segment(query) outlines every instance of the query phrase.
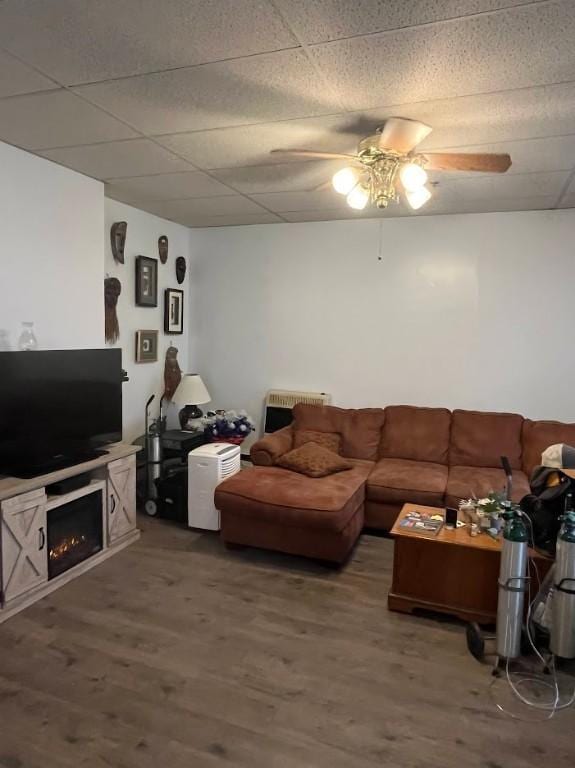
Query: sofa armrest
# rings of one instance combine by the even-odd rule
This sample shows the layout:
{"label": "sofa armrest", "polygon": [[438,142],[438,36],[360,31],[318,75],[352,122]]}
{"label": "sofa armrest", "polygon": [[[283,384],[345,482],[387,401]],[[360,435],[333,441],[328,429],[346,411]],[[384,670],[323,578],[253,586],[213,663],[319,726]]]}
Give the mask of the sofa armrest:
{"label": "sofa armrest", "polygon": [[259,440],[253,444],[250,451],[250,455],[253,463],[257,465],[268,466],[272,466],[280,456],[289,451],[293,446],[293,426],[289,425]]}

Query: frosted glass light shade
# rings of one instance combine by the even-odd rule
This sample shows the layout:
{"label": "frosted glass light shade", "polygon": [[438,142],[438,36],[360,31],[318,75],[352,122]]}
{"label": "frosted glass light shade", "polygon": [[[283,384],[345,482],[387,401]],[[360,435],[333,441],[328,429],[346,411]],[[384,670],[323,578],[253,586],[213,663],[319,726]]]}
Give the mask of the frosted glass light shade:
{"label": "frosted glass light shade", "polygon": [[431,192],[424,186],[412,191],[406,191],[406,197],[412,209],[416,210],[420,208],[429,200],[431,196]]}
{"label": "frosted glass light shade", "polygon": [[369,191],[364,187],[358,184],[347,194],[347,202],[352,209],[363,210],[366,206],[369,200]]}
{"label": "frosted glass light shade", "polygon": [[341,194],[346,195],[350,193],[357,183],[359,177],[358,173],[354,168],[346,167],[335,173],[332,179],[332,184],[335,191]]}
{"label": "frosted glass light shade", "polygon": [[173,396],[173,400],[176,404],[183,405],[193,405],[204,404],[211,401],[211,397],[199,374],[184,374]]}
{"label": "frosted glass light shade", "polygon": [[422,187],[427,181],[428,176],[424,169],[420,166],[414,163],[407,163],[400,168],[400,178],[404,188],[408,191],[415,191]]}

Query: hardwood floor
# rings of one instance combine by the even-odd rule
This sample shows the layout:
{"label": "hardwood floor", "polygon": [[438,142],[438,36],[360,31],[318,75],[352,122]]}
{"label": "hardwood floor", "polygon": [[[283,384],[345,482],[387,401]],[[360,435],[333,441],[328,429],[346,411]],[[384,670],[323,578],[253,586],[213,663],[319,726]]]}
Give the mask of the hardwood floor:
{"label": "hardwood floor", "polygon": [[467,655],[462,625],[389,613],[385,607],[392,566],[392,541],[364,535],[349,565],[340,573],[301,560],[258,551],[226,552],[216,536],[185,531],[158,520],[140,520],[143,536],[137,544],[0,626],[0,764],[3,768],[102,767],[130,768],[236,766],[255,768],[368,768],[383,766],[418,768],[571,766],[575,763],[574,711],[560,713],[548,723],[532,724],[510,720],[497,712],[489,694],[490,671]]}

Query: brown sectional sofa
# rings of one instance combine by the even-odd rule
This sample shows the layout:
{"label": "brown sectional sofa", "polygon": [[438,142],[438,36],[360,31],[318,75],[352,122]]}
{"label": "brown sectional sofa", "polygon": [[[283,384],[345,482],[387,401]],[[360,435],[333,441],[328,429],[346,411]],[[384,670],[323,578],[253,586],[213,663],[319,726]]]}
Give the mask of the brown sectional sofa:
{"label": "brown sectional sofa", "polygon": [[[519,501],[529,490],[528,477],[546,447],[557,442],[575,443],[575,424],[525,420],[521,415],[407,406],[389,406],[384,409],[347,409],[299,404],[295,406],[293,424],[256,442],[250,451],[254,466],[223,482],[216,490],[216,504],[221,511],[222,537],[226,543],[256,546],[338,562],[346,560],[363,527],[387,530],[391,528],[403,504],[409,502],[439,507],[457,505],[461,499],[474,495],[480,497],[505,486],[505,476],[500,467],[500,456],[508,456],[513,472],[513,499]],[[296,433],[301,437],[309,430],[340,435],[340,454],[353,462],[352,469],[323,478],[312,478],[274,466],[278,458],[293,447]]]}

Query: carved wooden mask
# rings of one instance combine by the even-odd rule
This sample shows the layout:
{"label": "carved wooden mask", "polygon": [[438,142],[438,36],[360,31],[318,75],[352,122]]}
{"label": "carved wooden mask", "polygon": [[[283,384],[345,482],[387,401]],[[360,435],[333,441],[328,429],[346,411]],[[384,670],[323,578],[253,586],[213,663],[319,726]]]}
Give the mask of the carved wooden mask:
{"label": "carved wooden mask", "polygon": [[178,284],[182,284],[185,278],[186,272],[186,263],[185,258],[180,256],[176,260],[176,276]]}
{"label": "carved wooden mask", "polygon": [[169,346],[166,352],[164,374],[164,383],[165,387],[164,392],[164,398],[167,400],[172,400],[174,394],[182,378],[181,370],[177,359],[178,349],[172,346]]}
{"label": "carved wooden mask", "polygon": [[168,257],[168,236],[163,235],[158,238],[158,245],[159,257],[162,264],[166,264]]}
{"label": "carved wooden mask", "polygon": [[105,338],[106,342],[112,344],[117,342],[119,338],[119,327],[116,310],[118,298],[121,292],[121,282],[116,278],[105,278],[104,283],[105,313]]}
{"label": "carved wooden mask", "polygon": [[111,243],[112,253],[115,261],[122,264],[124,263],[124,252],[127,229],[127,222],[123,221],[113,223],[111,229]]}

